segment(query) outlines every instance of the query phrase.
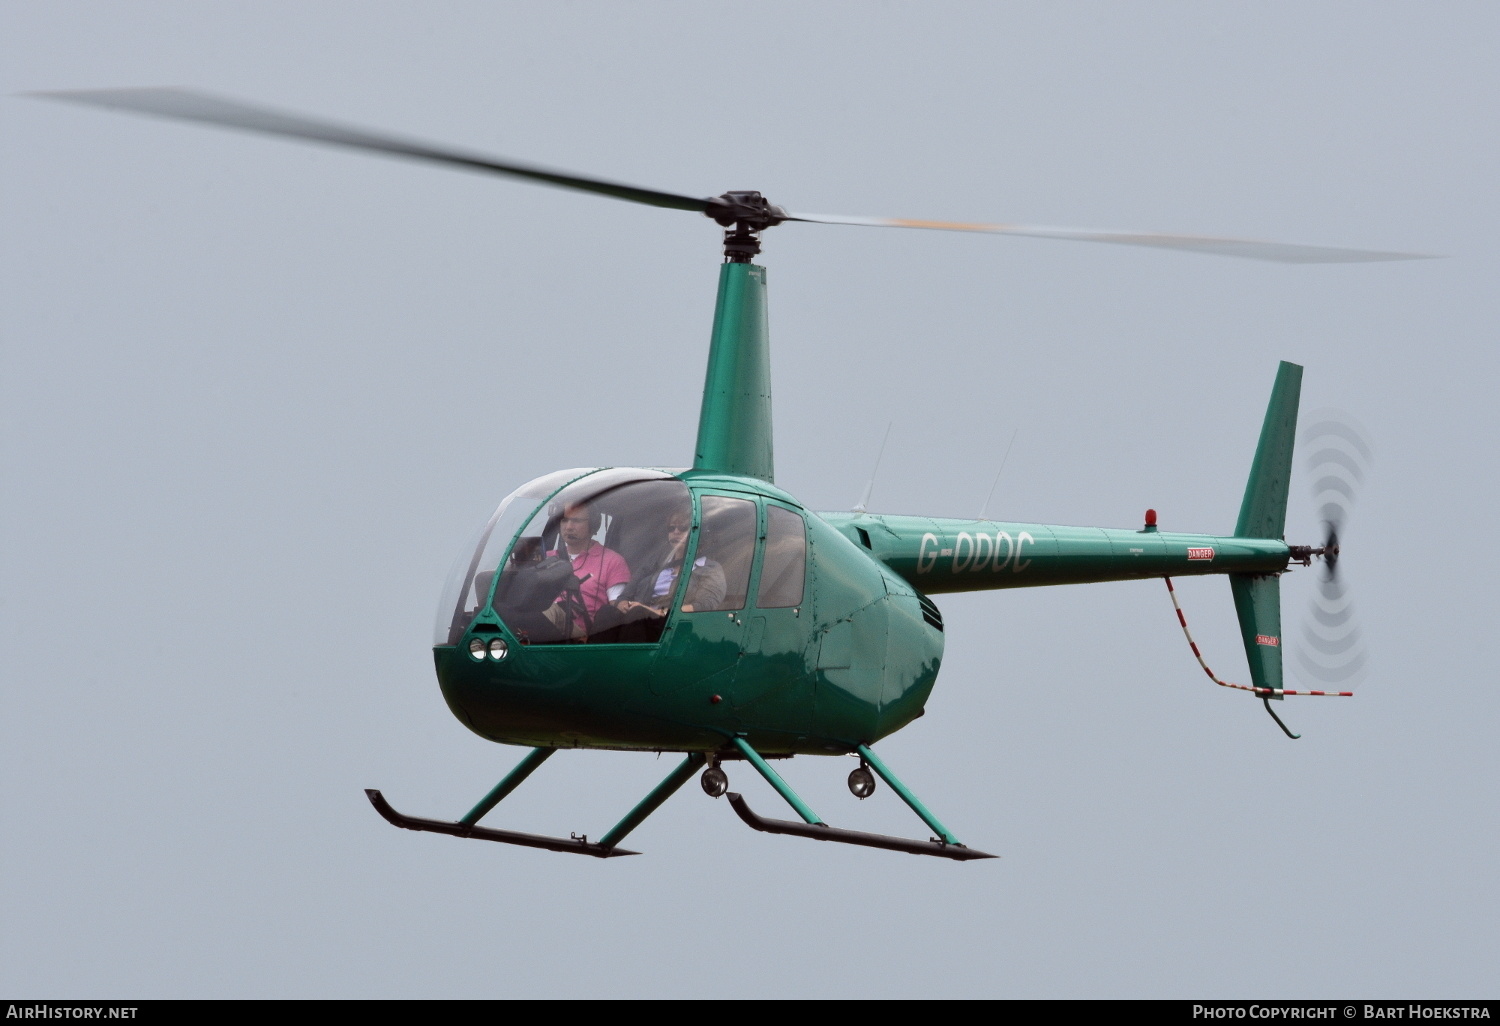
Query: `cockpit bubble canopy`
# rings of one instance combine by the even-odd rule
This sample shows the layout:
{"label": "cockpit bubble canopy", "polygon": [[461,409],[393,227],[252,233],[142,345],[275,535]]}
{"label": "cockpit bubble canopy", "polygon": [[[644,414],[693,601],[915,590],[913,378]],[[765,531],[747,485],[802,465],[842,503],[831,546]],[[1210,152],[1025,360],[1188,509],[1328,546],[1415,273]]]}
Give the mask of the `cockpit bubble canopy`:
{"label": "cockpit bubble canopy", "polygon": [[453,566],[439,603],[434,644],[456,645],[480,610],[490,605],[522,643],[537,644],[595,641],[656,641],[664,613],[657,616],[655,631],[621,633],[614,606],[631,603],[625,595],[643,590],[635,578],[672,560],[670,525],[691,524],[693,506],[686,486],[667,471],[635,468],[579,469],[558,471],[526,483],[506,497]]}

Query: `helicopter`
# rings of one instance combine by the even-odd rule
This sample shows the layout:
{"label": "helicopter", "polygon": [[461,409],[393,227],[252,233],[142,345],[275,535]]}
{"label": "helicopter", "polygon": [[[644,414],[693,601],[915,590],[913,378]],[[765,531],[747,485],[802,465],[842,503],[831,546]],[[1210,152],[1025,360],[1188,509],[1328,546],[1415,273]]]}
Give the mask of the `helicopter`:
{"label": "helicopter", "polygon": [[[1194,654],[1215,683],[1255,694],[1288,737],[1295,737],[1269,704],[1291,695],[1350,695],[1349,691],[1296,691],[1283,686],[1279,576],[1320,559],[1333,582],[1340,551],[1336,513],[1319,545],[1288,545],[1284,533],[1303,368],[1283,361],[1277,370],[1235,529],[1228,535],[1163,532],[1152,509],[1137,530],[871,513],[862,502],[850,512],[815,512],[775,484],[766,271],[758,262],[763,232],[788,222],[933,229],[1153,247],[1291,263],[1364,262],[1420,258],[1410,254],[1189,235],[792,213],[750,190],[699,199],[424,143],[176,88],[36,92],[33,96],[341,146],[707,216],[724,230],[718,289],[692,465],[685,468],[585,467],[544,474],[507,494],[458,559],[442,590],[432,648],[438,686],[453,716],[482,739],[531,749],[464,817],[451,821],[403,815],[375,788],[365,792],[375,810],[396,827],[602,858],[634,855],[620,844],[692,777],[757,831],[963,861],[997,857],[962,843],[880,758],[873,746],[923,716],[944,656],[946,625],[933,596],[959,592],[1155,578],[1228,576],[1250,671],[1250,685],[1227,683],[1210,670],[1188,634]],[[527,834],[478,824],[549,758],[564,748],[681,754],[674,770],[598,839]],[[800,755],[856,757],[848,789],[863,800],[883,781],[933,833],[927,840],[843,829],[827,824],[787,783],[771,763]],[[726,767],[742,764],[763,778],[797,814],[796,820],[761,817],[730,785]]]}

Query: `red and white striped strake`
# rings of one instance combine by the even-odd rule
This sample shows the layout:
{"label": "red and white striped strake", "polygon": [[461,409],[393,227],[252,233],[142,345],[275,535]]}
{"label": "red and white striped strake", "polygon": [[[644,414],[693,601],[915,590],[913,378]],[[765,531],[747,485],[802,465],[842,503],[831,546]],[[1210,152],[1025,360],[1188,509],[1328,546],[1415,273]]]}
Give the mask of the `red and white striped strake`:
{"label": "red and white striped strake", "polygon": [[1217,684],[1223,687],[1247,691],[1264,696],[1278,696],[1293,695],[1298,696],[1353,697],[1354,693],[1349,691],[1340,692],[1312,690],[1308,691],[1262,688],[1224,681],[1213,673],[1205,661],[1191,634],[1179,603],[1170,577],[1163,577],[1180,624],[1195,657],[1206,674]]}

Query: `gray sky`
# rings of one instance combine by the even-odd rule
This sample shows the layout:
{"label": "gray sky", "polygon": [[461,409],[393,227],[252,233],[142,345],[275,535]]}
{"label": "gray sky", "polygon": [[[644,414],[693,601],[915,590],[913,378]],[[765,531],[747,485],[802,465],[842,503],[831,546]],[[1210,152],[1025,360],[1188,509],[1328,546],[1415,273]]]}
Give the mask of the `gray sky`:
{"label": "gray sky", "polygon": [[[1483,646],[1492,621],[1497,249],[1496,7],[1485,4],[699,4],[9,3],[0,8],[3,458],[0,992],[45,996],[1493,996],[1500,955],[1496,875],[1500,697]],[[360,790],[379,786],[403,812],[458,817],[523,754],[470,735],[443,706],[427,650],[438,587],[464,539],[513,486],[559,466],[689,462],[717,271],[716,228],[703,218],[360,155],[14,98],[22,90],[178,84],[677,192],[756,188],[793,210],[1199,232],[1446,255],[1416,263],[1311,268],[1058,242],[802,225],[768,233],[779,483],[817,509],[848,509],[862,494],[886,423],[895,420],[872,510],[975,515],[1014,430],[1021,432],[989,511],[1008,519],[1130,527],[1153,505],[1167,530],[1230,530],[1278,359],[1305,364],[1304,409],[1339,407],[1365,423],[1377,443],[1374,472],[1344,542],[1375,669],[1354,700],[1289,699],[1290,743],[1249,696],[1213,687],[1194,665],[1159,582],[947,597],[948,653],[926,716],[879,748],[961,839],[1005,858],[965,865],[755,834],[691,784],[630,838],[644,856],[605,862],[392,830]],[[486,821],[527,831],[601,834],[670,767],[672,758],[589,752],[557,756]],[[840,826],[925,836],[888,789],[859,804],[844,789],[847,760],[796,759],[785,772],[816,810]],[[1226,583],[1185,581],[1179,592],[1211,665],[1233,680],[1245,671]],[[1288,540],[1317,539],[1307,480],[1294,482]],[[1289,636],[1311,591],[1305,573],[1284,581]],[[732,779],[762,812],[780,815],[770,790],[738,769]]]}

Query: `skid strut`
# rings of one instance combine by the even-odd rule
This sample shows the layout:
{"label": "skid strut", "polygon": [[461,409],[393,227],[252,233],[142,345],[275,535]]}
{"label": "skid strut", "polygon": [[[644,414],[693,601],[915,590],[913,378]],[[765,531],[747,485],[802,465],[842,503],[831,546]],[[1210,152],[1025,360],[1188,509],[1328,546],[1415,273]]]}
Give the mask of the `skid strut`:
{"label": "skid strut", "polygon": [[685,783],[705,761],[704,755],[692,752],[658,785],[597,842],[589,842],[586,835],[563,838],[481,827],[476,822],[490,811],[553,753],[554,749],[538,748],[531,752],[462,819],[456,822],[413,817],[399,813],[388,803],[379,790],[366,789],[366,794],[378,813],[390,823],[402,828],[505,843],[554,851],[588,855],[599,858],[640,854],[616,846]]}
{"label": "skid strut", "polygon": [[802,800],[770,765],[743,739],[736,737],[732,740],[741,753],[802,818],[804,822],[761,818],[749,806],[741,794],[730,792],[727,797],[736,814],[749,826],[760,831],[945,858],[963,861],[999,857],[963,845],[936,819],[873,753],[867,746],[861,745],[858,750],[868,763],[939,836],[928,841],[836,828],[824,823]]}

